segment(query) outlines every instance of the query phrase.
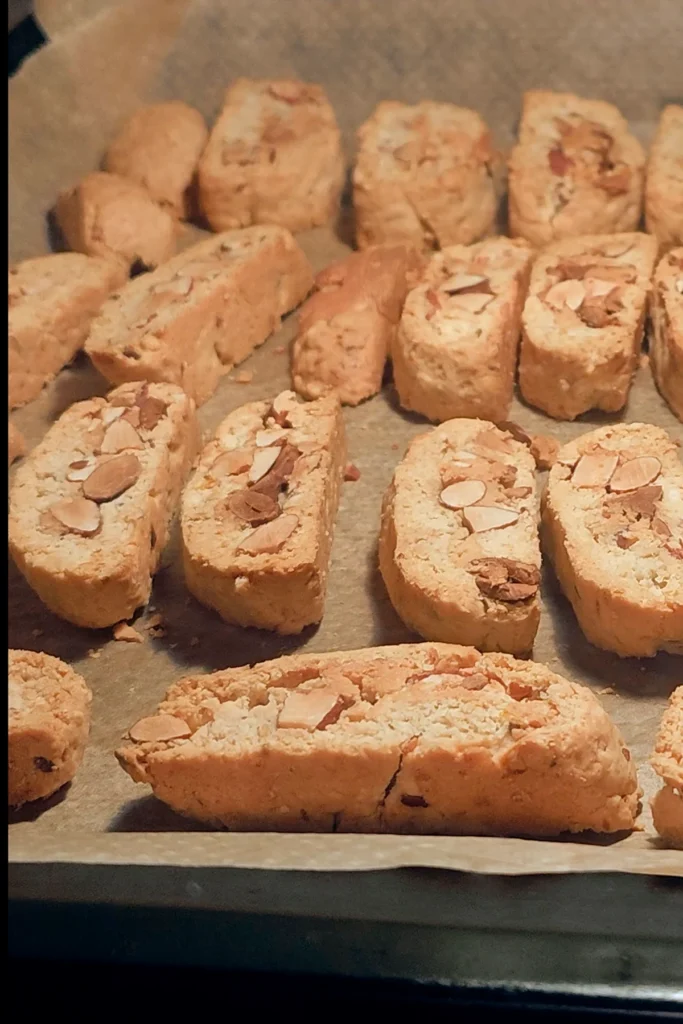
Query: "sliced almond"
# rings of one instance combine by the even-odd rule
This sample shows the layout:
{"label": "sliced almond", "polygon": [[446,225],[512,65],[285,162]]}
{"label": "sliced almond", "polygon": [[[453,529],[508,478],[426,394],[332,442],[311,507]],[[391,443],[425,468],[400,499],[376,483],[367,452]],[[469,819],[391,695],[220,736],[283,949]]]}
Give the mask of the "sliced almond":
{"label": "sliced almond", "polygon": [[683,276],[682,278],[678,278],[675,283],[675,287],[677,291],[681,294],[683,294]]}
{"label": "sliced almond", "polygon": [[555,463],[560,446],[559,442],[554,438],[548,435],[537,434],[531,436],[530,443],[530,451],[534,458],[536,464],[536,468],[542,471],[549,470]]}
{"label": "sliced almond", "polygon": [[464,464],[468,464],[475,461],[476,455],[466,450],[458,450],[453,453],[453,459]]}
{"label": "sliced almond", "polygon": [[87,479],[96,466],[96,460],[92,458],[88,459],[76,460],[69,465],[69,470],[66,477],[67,481],[74,482],[81,482]]}
{"label": "sliced almond", "polygon": [[255,483],[268,473],[276,461],[281,451],[281,446],[272,446],[257,450],[254,455],[248,478],[251,483]]}
{"label": "sliced almond", "polygon": [[627,531],[622,531],[616,535],[616,540],[617,546],[621,549],[628,549],[637,543],[638,537],[634,534]]}
{"label": "sliced almond", "polygon": [[304,692],[295,691],[287,695],[277,720],[277,727],[282,728],[297,728],[311,731],[324,729],[337,721],[348,702],[343,695],[334,690],[321,689]]}
{"label": "sliced almond", "polygon": [[113,629],[113,636],[116,641],[122,642],[143,643],[145,638],[133,627],[124,621],[116,624]]}
{"label": "sliced almond", "polygon": [[344,480],[348,482],[355,482],[359,480],[361,476],[360,470],[354,464],[350,462],[346,464],[344,472]]}
{"label": "sliced almond", "polygon": [[672,532],[668,524],[662,519],[658,517],[652,518],[651,527],[652,531],[661,537],[668,538],[672,536]]}
{"label": "sliced almond", "polygon": [[532,492],[532,488],[528,486],[521,486],[507,489],[506,493],[508,497],[516,499],[522,499],[529,496]]}
{"label": "sliced almond", "polygon": [[441,491],[440,498],[441,503],[449,508],[456,509],[460,509],[474,504],[483,498],[486,491],[486,484],[479,480],[465,480],[458,483],[454,483],[446,487]]}
{"label": "sliced almond", "polygon": [[286,514],[256,529],[238,545],[237,550],[254,555],[265,553],[274,553],[279,550],[298,527],[299,521],[297,516],[290,514]]}
{"label": "sliced almond", "polygon": [[654,481],[661,471],[661,463],[657,458],[649,456],[641,456],[625,462],[615,470],[609,482],[610,491],[621,492],[637,490],[638,488],[646,486]]}
{"label": "sliced almond", "polygon": [[584,286],[580,280],[563,280],[549,288],[545,295],[545,302],[553,308],[559,310],[565,307],[575,311],[580,307],[585,298],[586,293]]}
{"label": "sliced almond", "polygon": [[454,294],[450,300],[447,309],[455,307],[467,313],[477,314],[483,311],[493,300],[494,296],[490,294],[474,292],[470,293]]}
{"label": "sliced almond", "polygon": [[576,487],[583,488],[601,487],[606,488],[618,464],[618,455],[609,453],[593,453],[582,455],[575,467],[571,480]]}
{"label": "sliced almond", "polygon": [[211,466],[209,470],[212,476],[217,477],[232,476],[244,472],[249,469],[252,463],[252,453],[244,449],[237,449],[227,451],[218,456]]}
{"label": "sliced almond", "polygon": [[122,419],[130,424],[137,429],[140,425],[141,422],[140,409],[137,405],[125,410]]}
{"label": "sliced almond", "polygon": [[111,424],[105,432],[100,448],[103,453],[117,453],[127,449],[144,449],[144,443],[131,423],[119,418]]}
{"label": "sliced almond", "polygon": [[98,466],[83,483],[83,492],[84,496],[94,502],[104,502],[114,499],[131,487],[138,479],[142,470],[142,466],[135,455],[123,454],[115,457]]}
{"label": "sliced almond", "polygon": [[160,399],[146,393],[138,398],[137,405],[139,409],[139,419],[140,425],[143,429],[150,430],[154,429],[162,417],[166,414],[167,408],[167,404]]}
{"label": "sliced almond", "polygon": [[245,488],[235,492],[227,499],[226,508],[240,520],[255,526],[270,522],[278,517],[281,511],[279,503],[269,495],[263,494],[251,488]]}
{"label": "sliced almond", "polygon": [[192,735],[192,730],[186,722],[180,718],[170,714],[159,714],[154,716],[143,718],[130,728],[129,733],[130,738],[136,742],[159,742],[188,737]]}
{"label": "sliced almond", "polygon": [[277,427],[277,428],[259,430],[256,434],[255,439],[255,443],[257,448],[269,447],[273,445],[279,445],[284,443],[287,433],[285,429]]}
{"label": "sliced almond", "polygon": [[293,409],[298,404],[296,396],[293,391],[285,391],[274,397],[271,407],[270,414],[279,426],[284,427],[291,427],[290,416]]}
{"label": "sliced almond", "polygon": [[472,532],[477,533],[502,528],[515,524],[519,519],[519,513],[511,509],[495,506],[474,505],[465,509],[462,514],[466,524]]}
{"label": "sliced almond", "polygon": [[462,273],[454,275],[446,280],[439,286],[441,290],[446,292],[452,295],[462,291],[468,289],[481,285],[488,282],[488,278],[481,275]]}
{"label": "sliced almond", "polygon": [[102,422],[107,426],[123,415],[125,411],[125,407],[119,406],[106,406],[102,409],[101,416]]}
{"label": "sliced almond", "polygon": [[609,294],[615,287],[613,280],[606,280],[599,278],[590,277],[585,279],[585,284],[586,296],[589,298],[598,298]]}
{"label": "sliced almond", "polygon": [[95,535],[101,524],[101,514],[98,506],[92,501],[79,497],[58,502],[49,507],[49,511],[56,520],[70,531],[87,536]]}

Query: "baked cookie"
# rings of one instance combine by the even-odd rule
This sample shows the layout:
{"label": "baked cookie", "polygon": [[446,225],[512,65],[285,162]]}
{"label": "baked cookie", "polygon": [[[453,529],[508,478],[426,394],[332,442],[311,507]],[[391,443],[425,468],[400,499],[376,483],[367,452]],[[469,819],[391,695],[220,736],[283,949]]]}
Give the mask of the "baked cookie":
{"label": "baked cookie", "polygon": [[640,219],[644,179],[645,152],[639,142],[629,131],[628,124],[614,105],[603,101],[583,99],[572,94],[533,90],[525,93],[518,142],[511,152],[509,163],[509,222],[511,235],[524,237],[537,248],[559,239],[586,234],[609,234],[636,230]]}
{"label": "baked cookie", "polygon": [[203,449],[197,470],[183,493],[181,523],[184,568],[188,588],[200,602],[215,609],[228,622],[294,634],[322,618],[333,531],[346,456],[343,419],[337,396],[324,397],[310,404],[299,403],[293,392],[283,392],[271,402],[250,403],[233,412],[220,424],[215,438]]}
{"label": "baked cookie", "polygon": [[486,240],[475,245],[449,247],[432,258],[420,284],[408,296],[391,351],[395,386],[402,406],[438,422],[457,417],[497,420],[505,418],[512,400],[519,339],[521,312],[527,289],[532,252],[525,242],[500,237]]}
{"label": "baked cookie", "polygon": [[22,435],[10,420],[8,426],[8,463],[10,467],[14,461],[22,456],[26,450],[25,442]]}
{"label": "baked cookie", "polygon": [[632,233],[610,236],[586,236],[555,243],[543,249],[533,265],[529,290],[522,316],[522,338],[519,368],[519,386],[524,400],[557,419],[572,420],[593,408],[609,412],[619,411],[625,405],[639,358],[653,270],[657,253],[656,239],[645,234]]}
{"label": "baked cookie", "polygon": [[199,194],[202,210],[213,230],[218,231],[258,224],[277,224],[297,232],[328,223],[336,213],[344,178],[344,163],[340,133],[333,110],[323,88],[319,85],[288,79],[276,80],[239,78],[227,91],[223,108],[213,128],[199,165]]}
{"label": "baked cookie", "polygon": [[661,247],[666,248],[683,245],[683,105],[668,105],[662,112],[657,131],[649,153],[645,191],[645,216],[647,231],[656,235]]}
{"label": "baked cookie", "polygon": [[310,289],[314,275],[306,257],[287,230],[272,225],[225,233],[190,247],[153,272],[130,281],[117,297],[105,304],[88,337],[86,351],[99,371],[112,383],[136,380],[164,380],[178,384],[200,405],[214,393],[220,379],[279,328],[281,316],[299,304]]}
{"label": "baked cookie", "polygon": [[11,649],[8,653],[8,806],[17,807],[34,800],[48,797],[72,780],[82,760],[89,733],[91,694],[83,679],[61,660],[42,653]]}
{"label": "baked cookie", "polygon": [[683,247],[670,251],[659,263],[655,272],[650,299],[651,330],[649,340],[649,362],[656,385],[676,416],[683,421]]}
{"label": "baked cookie", "polygon": [[180,492],[200,442],[193,401],[174,385],[137,383],[122,386],[103,398],[95,398],[70,406],[14,474],[10,489],[9,542],[13,560],[49,610],[80,627],[102,628],[128,618],[148,600]]}
{"label": "baked cookie", "polygon": [[663,785],[652,801],[652,808],[654,824],[658,832],[669,844],[683,849],[683,686],[679,686],[671,696],[669,706],[662,719],[651,761],[654,770],[661,778]]}
{"label": "baked cookie", "polygon": [[92,318],[113,290],[123,284],[127,276],[124,269],[106,260],[89,257],[79,253],[58,253],[26,260],[11,267],[8,274],[9,392],[9,409],[15,408],[37,398],[45,384],[52,380],[63,367],[70,363],[85,341]]}
{"label": "baked cookie", "polygon": [[60,194],[55,207],[56,220],[68,246],[75,251],[112,260],[134,270],[154,268],[169,259],[175,251],[177,232],[176,221],[169,211],[160,207],[143,187],[126,178],[104,172],[93,172],[82,179],[75,187]]}
{"label": "baked cookie", "polygon": [[156,796],[184,815],[237,830],[522,835],[554,835],[564,832],[632,830],[640,799],[634,764],[621,736],[593,693],[538,664],[441,644],[412,644],[327,654],[295,655],[256,665],[183,679],[171,687],[156,713],[134,724],[116,757],[135,781],[150,784]]}
{"label": "baked cookie", "polygon": [[379,566],[392,603],[403,622],[426,639],[468,644],[484,650],[526,655],[532,648],[540,617],[538,596],[541,558],[538,538],[534,459],[526,446],[492,424],[480,420],[454,419],[416,438],[396,470],[383,504],[379,546]]}
{"label": "baked cookie", "polygon": [[359,248],[382,243],[407,243],[423,249],[436,249],[460,243],[468,244],[491,232],[495,221],[497,201],[492,174],[496,157],[487,125],[477,112],[451,104],[426,101],[412,106],[391,100],[379,104],[371,116],[358,131],[358,155],[353,174],[353,200],[356,222],[356,237]]}
{"label": "baked cookie", "polygon": [[542,500],[543,540],[565,594],[572,605],[582,631],[591,643],[623,656],[652,657],[660,650],[683,654],[683,470],[674,440],[661,428],[640,422],[602,427],[581,436],[561,448]]}
{"label": "baked cookie", "polygon": [[419,277],[423,265],[416,249],[406,245],[374,247],[351,255],[320,272],[315,279],[315,291],[302,308],[299,315],[299,330],[292,349],[292,376],[294,389],[306,398],[317,398],[331,391],[338,395],[342,403],[354,406],[379,392],[390,345],[395,333],[408,289]]}
{"label": "baked cookie", "polygon": [[180,100],[141,107],[127,120],[108,149],[105,158],[105,170],[133,181],[144,187],[155,202],[179,219],[189,219],[193,204],[189,193],[208,134],[203,116],[195,109]]}

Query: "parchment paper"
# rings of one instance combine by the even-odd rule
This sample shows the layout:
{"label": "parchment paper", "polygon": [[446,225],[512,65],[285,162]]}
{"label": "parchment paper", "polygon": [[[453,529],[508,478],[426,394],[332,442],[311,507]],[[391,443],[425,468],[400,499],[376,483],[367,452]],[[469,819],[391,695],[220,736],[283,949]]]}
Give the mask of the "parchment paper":
{"label": "parchment paper", "polygon": [[[212,120],[226,86],[233,76],[294,74],[325,84],[337,112],[351,156],[354,130],[380,99],[448,99],[481,109],[503,148],[513,139],[521,92],[530,87],[566,88],[616,101],[646,142],[662,105],[683,96],[680,50],[683,10],[679,0],[659,0],[644,7],[626,0],[525,0],[490,2],[327,0],[233,0],[229,4],[184,0],[146,0],[144,4],[43,0],[35,9],[52,42],[28,61],[10,85],[10,249],[13,260],[48,251],[52,243],[47,216],[58,190],[96,166],[118,122],[141,102],[178,97],[195,104]],[[421,418],[400,412],[389,381],[380,396],[345,414],[351,457],[362,473],[359,481],[345,484],[336,529],[326,613],[321,626],[292,639],[230,627],[187,595],[175,541],[155,582],[152,600],[135,625],[147,638],[143,644],[113,643],[110,631],[82,631],[50,615],[11,567],[9,646],[42,650],[65,659],[84,675],[94,694],[92,739],[75,783],[47,804],[24,808],[12,818],[10,854],[12,859],[343,870],[418,865],[508,874],[575,871],[624,871],[683,876],[683,854],[660,848],[645,809],[642,832],[627,837],[549,842],[511,839],[213,834],[181,819],[133,783],[117,765],[111,752],[130,723],[152,710],[170,684],[184,674],[242,665],[298,650],[321,651],[414,641],[393,611],[377,569],[376,545],[381,497],[410,439],[428,426]],[[543,615],[533,658],[594,689],[621,729],[638,764],[646,797],[657,784],[646,762],[668,693],[683,680],[683,659],[664,655],[651,660],[623,660],[592,647],[583,637],[547,566],[543,578]],[[295,327],[291,317],[280,331],[238,369],[254,373],[250,383],[237,383],[234,372],[199,412],[206,431],[243,402],[269,397],[289,384],[287,348]],[[32,446],[68,404],[106,391],[106,384],[82,356],[35,402],[12,416]],[[683,428],[659,398],[646,366],[639,370],[624,419],[659,423],[683,442]],[[590,415],[573,424],[558,424],[516,401],[510,416],[527,428],[568,440],[610,418]],[[317,269],[344,253],[349,224],[343,216],[336,232],[324,228],[298,236]],[[154,613],[162,616],[164,634],[152,637],[144,627]],[[200,237],[197,228],[186,228],[183,245]]]}

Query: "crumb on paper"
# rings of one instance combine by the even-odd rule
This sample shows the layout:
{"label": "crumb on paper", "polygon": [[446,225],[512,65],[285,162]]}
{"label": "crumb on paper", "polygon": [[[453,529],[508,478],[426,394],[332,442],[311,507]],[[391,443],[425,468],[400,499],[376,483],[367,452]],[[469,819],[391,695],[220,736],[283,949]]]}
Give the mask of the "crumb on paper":
{"label": "crumb on paper", "polygon": [[356,481],[360,478],[361,474],[359,469],[352,463],[348,463],[345,468],[344,475],[344,481]]}
{"label": "crumb on paper", "polygon": [[399,450],[399,444],[397,443],[392,443],[391,448],[391,449],[395,451]]}
{"label": "crumb on paper", "polygon": [[274,348],[274,353],[278,355],[280,355],[284,354],[286,350],[284,345],[279,345]]}
{"label": "crumb on paper", "polygon": [[144,637],[133,627],[123,621],[116,624],[113,628],[113,637],[115,641],[134,643],[144,643]]}
{"label": "crumb on paper", "polygon": [[598,693],[601,695],[612,695],[616,693],[615,687],[608,686],[599,690]]}
{"label": "crumb on paper", "polygon": [[88,649],[87,655],[89,658],[96,659],[100,658],[101,654],[101,650],[92,649]]}
{"label": "crumb on paper", "polygon": [[240,371],[235,378],[235,382],[242,384],[246,384],[250,383],[253,379],[254,375],[253,371]]}

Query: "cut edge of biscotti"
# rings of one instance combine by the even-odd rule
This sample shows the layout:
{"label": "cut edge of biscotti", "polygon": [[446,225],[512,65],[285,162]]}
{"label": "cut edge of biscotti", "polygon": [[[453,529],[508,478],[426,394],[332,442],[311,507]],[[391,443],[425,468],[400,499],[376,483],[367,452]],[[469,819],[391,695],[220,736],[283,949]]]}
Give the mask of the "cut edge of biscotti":
{"label": "cut edge of biscotti", "polygon": [[116,756],[135,781],[151,784],[156,795],[182,814],[241,830],[407,832],[433,834],[553,835],[565,831],[617,831],[633,829],[640,795],[633,761],[620,735],[591,691],[559,677],[542,665],[444,644],[414,644],[326,654],[297,656],[179,681],[154,713],[134,723]]}
{"label": "cut edge of biscotti", "polygon": [[683,422],[683,247],[676,247],[669,250],[660,260],[655,270],[651,295],[650,311],[652,328],[649,347],[649,363],[655,383],[674,414]]}
{"label": "cut edge of biscotti", "polygon": [[669,705],[662,718],[651,760],[651,763],[663,786],[652,800],[653,821],[656,829],[664,841],[677,848],[683,849],[683,686],[678,686],[671,695]]}

